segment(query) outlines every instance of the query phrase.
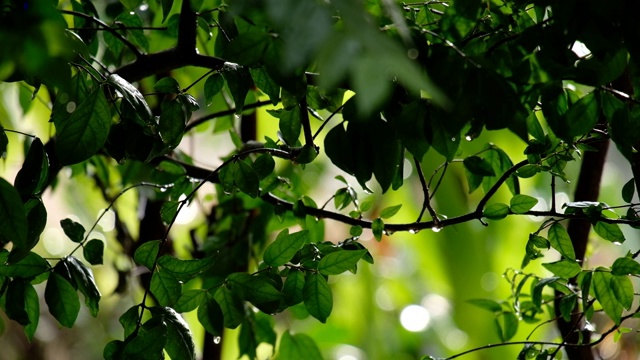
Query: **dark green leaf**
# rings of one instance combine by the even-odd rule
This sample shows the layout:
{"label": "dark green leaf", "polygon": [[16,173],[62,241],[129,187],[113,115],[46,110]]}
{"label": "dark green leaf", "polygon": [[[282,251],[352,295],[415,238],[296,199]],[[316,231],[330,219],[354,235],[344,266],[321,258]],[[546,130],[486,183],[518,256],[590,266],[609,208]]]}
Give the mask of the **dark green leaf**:
{"label": "dark green leaf", "polygon": [[268,280],[268,278],[261,276],[252,276],[247,273],[241,272],[231,273],[227,278],[227,282],[232,285],[232,290],[240,296],[243,300],[247,300],[254,304],[260,304],[279,300],[282,296],[282,293],[275,288],[273,283]]}
{"label": "dark green leaf", "polygon": [[2,159],[6,159],[8,143],[8,138],[4,129],[1,125],[0,127],[0,158]]}
{"label": "dark green leaf", "polygon": [[206,106],[210,106],[213,102],[213,98],[220,92],[224,85],[224,79],[220,73],[215,73],[208,77],[206,81],[205,80],[204,90]]}
{"label": "dark green leaf", "polygon": [[118,360],[123,359],[123,351],[126,344],[122,341],[119,340],[115,340],[108,343],[105,347],[103,351],[103,356],[105,360]]}
{"label": "dark green leaf", "polygon": [[233,64],[226,63],[222,73],[222,75],[225,79],[235,104],[236,114],[241,114],[246,96],[249,90],[254,85],[250,74],[247,68]]}
{"label": "dark green leaf", "polygon": [[269,43],[269,36],[267,33],[260,31],[250,31],[241,34],[236,37],[227,45],[223,54],[224,58],[228,60],[248,67],[253,66],[260,62]]}
{"label": "dark green leaf", "polygon": [[136,118],[135,121],[139,123],[139,125],[148,126],[155,124],[155,121],[152,112],[140,91],[131,84],[117,74],[112,74],[107,79],[108,83],[115,88],[122,95],[123,99],[133,110]]}
{"label": "dark green leaf", "polygon": [[289,331],[285,331],[282,337],[278,351],[277,358],[282,360],[289,359],[321,360],[323,359],[319,349],[312,338],[304,334],[299,334],[291,335]]}
{"label": "dark green leaf", "polygon": [[598,221],[593,227],[595,232],[601,237],[606,240],[618,243],[622,243],[626,240],[618,224],[608,223],[602,221]]}
{"label": "dark green leaf", "polygon": [[252,166],[257,176],[261,180],[272,174],[274,170],[275,166],[275,162],[270,154],[264,153],[257,157]]}
{"label": "dark green leaf", "polygon": [[[502,175],[514,166],[514,165],[505,151],[499,148],[495,145],[489,145],[488,150],[485,154],[484,159],[490,163],[495,173],[495,176],[487,176],[483,177],[482,184],[486,194],[492,186],[494,186]],[[520,193],[519,184],[518,179],[516,175],[511,175],[505,182],[513,196]]]}
{"label": "dark green leaf", "polygon": [[333,299],[331,290],[325,278],[321,275],[317,273],[310,273],[307,277],[303,292],[304,294],[304,304],[309,314],[319,320],[320,322],[325,323],[333,308]]}
{"label": "dark green leaf", "polygon": [[205,291],[198,289],[192,289],[190,290],[185,290],[181,295],[178,300],[174,305],[174,309],[178,312],[190,312],[196,309],[203,301],[206,295]]}
{"label": "dark green leaf", "polygon": [[67,262],[71,275],[77,286],[79,291],[85,296],[85,303],[91,312],[92,316],[96,317],[99,310],[99,301],[101,296],[94,279],[92,271],[88,268],[79,260],[72,256],[68,256],[65,261]]}
{"label": "dark green leaf", "polygon": [[25,283],[25,309],[27,313],[29,321],[29,324],[24,327],[25,333],[29,341],[32,341],[39,323],[40,313],[40,306],[39,297],[34,287],[29,283]]}
{"label": "dark green leaf", "polygon": [[164,348],[172,360],[195,360],[195,346],[191,332],[187,324],[179,314],[170,307],[153,307],[149,309],[153,315],[161,318],[167,328],[167,340]]}
{"label": "dark green leaf", "polygon": [[155,240],[146,242],[136,249],[134,254],[134,258],[135,262],[146,267],[150,270],[152,270],[156,258],[159,251],[160,246],[162,242],[159,240]]}
{"label": "dark green leaf", "polygon": [[5,244],[11,242],[21,247],[26,247],[28,228],[27,217],[19,194],[14,187],[1,177],[0,180],[0,243]]}
{"label": "dark green leaf", "polygon": [[241,300],[229,289],[225,286],[219,287],[214,296],[215,300],[219,305],[224,317],[224,326],[227,328],[235,329],[241,324],[244,318],[244,308]]}
{"label": "dark green leaf", "polygon": [[80,224],[70,219],[64,219],[59,222],[61,226],[68,238],[74,242],[79,243],[83,241],[84,237],[85,231],[84,227]]}
{"label": "dark green leaf", "polygon": [[168,225],[173,223],[175,217],[182,203],[183,202],[177,201],[167,201],[162,204],[160,212],[161,217],[163,222]]}
{"label": "dark green leaf", "polygon": [[633,259],[628,257],[622,257],[615,260],[611,268],[612,275],[636,275],[640,274],[640,263]]}
{"label": "dark green leaf", "polygon": [[6,265],[3,263],[7,260],[8,254],[5,252],[0,254],[0,275],[23,278],[27,279],[32,278],[49,271],[50,267],[49,263],[39,255],[31,251],[25,258],[14,264]]}
{"label": "dark green leaf", "polygon": [[357,263],[367,252],[367,250],[339,250],[325,255],[319,262],[317,270],[321,273],[327,275],[336,275],[352,269]]}
{"label": "dark green leaf", "polygon": [[562,133],[556,134],[566,140],[571,140],[571,138],[585,134],[591,130],[598,120],[599,112],[598,103],[594,92],[592,92],[582,98],[576,103],[570,107],[566,114],[566,135]]}
{"label": "dark green leaf", "polygon": [[509,213],[509,206],[505,204],[501,203],[494,203],[487,206],[483,211],[483,216],[489,219],[496,220],[504,219]]}
{"label": "dark green leaf", "polygon": [[471,300],[467,300],[467,302],[475,306],[485,309],[494,313],[498,313],[502,311],[502,306],[497,302],[493,300],[489,299],[469,299]]}
{"label": "dark green leaf", "polygon": [[250,69],[251,75],[257,87],[268,96],[271,101],[273,105],[277,105],[280,99],[280,88],[268,74],[264,68],[258,68],[254,69]]}
{"label": "dark green leaf", "polygon": [[280,115],[279,128],[284,140],[287,145],[291,146],[295,146],[298,141],[302,127],[301,122],[301,111],[298,105],[290,109],[283,109]]}
{"label": "dark green leaf", "polygon": [[74,324],[80,309],[80,304],[78,295],[74,287],[64,278],[56,273],[51,273],[48,279],[45,290],[45,300],[48,306],[49,311],[60,324],[70,329]]}
{"label": "dark green leaf", "polygon": [[111,114],[110,109],[102,88],[98,87],[81,103],[77,107],[70,117],[63,122],[56,124],[56,152],[60,161],[64,165],[74,164],[88,159],[100,150],[106,142],[111,124]]}
{"label": "dark green leaf", "polygon": [[571,320],[571,316],[574,311],[577,300],[577,294],[569,294],[571,295],[566,295],[561,298],[559,308],[560,306],[560,312],[563,318],[567,322]]}
{"label": "dark green leaf", "polygon": [[32,196],[41,194],[48,183],[48,177],[49,161],[42,142],[39,138],[35,138],[31,144],[21,169],[16,176],[14,183],[15,188],[21,196],[24,201]]}
{"label": "dark green leaf", "polygon": [[8,263],[14,263],[19,261],[26,257],[29,253],[37,244],[39,242],[40,236],[46,226],[47,220],[47,214],[45,206],[41,199],[37,197],[29,199],[24,205],[27,215],[28,230],[27,231],[27,240],[25,244],[20,245],[14,241],[12,249],[8,259]]}
{"label": "dark green leaf", "polygon": [[350,146],[350,142],[346,132],[342,124],[339,124],[334,127],[326,134],[324,142],[324,147],[327,155],[333,164],[342,170],[350,174],[354,174],[354,158]]}
{"label": "dark green leaf", "polygon": [[123,351],[123,359],[152,360],[164,359],[163,349],[167,343],[167,325],[161,321],[156,321],[152,318],[141,328],[127,344]]}
{"label": "dark green leaf", "polygon": [[510,208],[513,213],[520,214],[524,213],[532,209],[538,202],[536,198],[523,194],[519,194],[512,197],[510,201]]}
{"label": "dark green leaf", "polygon": [[398,204],[398,205],[388,207],[381,210],[380,214],[380,218],[385,219],[392,217],[399,211],[402,206],[402,204]]}
{"label": "dark green leaf", "polygon": [[240,357],[247,355],[248,359],[253,359],[257,358],[256,351],[258,344],[256,340],[252,321],[245,319],[240,329],[240,333],[238,336],[238,345],[240,353]]}
{"label": "dark green leaf", "polygon": [[178,93],[180,92],[180,88],[179,84],[177,80],[171,77],[165,77],[161,79],[154,85],[154,89],[156,92],[163,93]]}
{"label": "dark green leaf", "polygon": [[290,234],[288,232],[288,228],[279,233],[274,242],[265,249],[264,258],[265,263],[271,266],[276,267],[281,266],[290,261],[293,257],[302,247],[307,241],[308,232],[306,230]]}
{"label": "dark green leaf", "polygon": [[633,285],[628,275],[612,275],[610,282],[610,287],[619,303],[627,310],[631,308],[633,302],[634,296],[634,290]]}
{"label": "dark green leaf", "polygon": [[623,186],[622,191],[622,197],[624,201],[628,203],[632,202],[633,196],[635,192],[635,183],[634,178],[632,178]]}
{"label": "dark green leaf", "polygon": [[382,219],[381,218],[377,218],[372,221],[372,231],[374,236],[377,241],[381,241],[382,237],[384,233],[384,223]]}
{"label": "dark green leaf", "polygon": [[[360,149],[360,156],[367,156],[372,157],[372,171],[381,187],[384,194],[393,183],[395,177],[402,169],[404,161],[404,151],[395,133],[389,124],[378,117],[363,126],[369,127],[367,131],[359,135],[369,137],[372,147],[368,149]],[[362,157],[359,157],[359,162],[363,161]],[[371,153],[365,155],[368,150]]]}
{"label": "dark green leaf", "polygon": [[555,275],[562,278],[567,279],[572,278],[581,272],[581,266],[577,262],[568,260],[561,260],[551,263],[543,263],[542,266],[544,267]]}
{"label": "dark green leaf", "polygon": [[542,311],[542,293],[545,286],[552,284],[558,281],[561,278],[555,277],[551,277],[549,278],[545,278],[536,283],[533,287],[532,296],[532,301],[534,305],[538,310]]}
{"label": "dark green leaf", "polygon": [[403,107],[402,111],[398,117],[392,123],[402,145],[414,156],[421,161],[429,148],[429,141],[426,139],[424,127],[426,122],[420,120],[426,118],[428,109],[425,102],[421,101],[417,102],[413,102]]}
{"label": "dark green leaf", "polygon": [[556,250],[565,258],[569,260],[576,260],[575,254],[571,240],[565,228],[561,224],[556,222],[549,228],[548,233],[548,239],[552,247]]}
{"label": "dark green leaf", "polygon": [[502,342],[506,342],[515,336],[518,328],[519,320],[517,316],[512,312],[503,312],[498,318],[501,330],[500,335]]}
{"label": "dark green leaf", "polygon": [[224,316],[220,306],[215,300],[214,297],[207,293],[205,298],[198,308],[197,315],[198,320],[207,332],[215,336],[221,336],[223,333],[225,324],[224,321]]}
{"label": "dark green leaf", "polygon": [[130,308],[124,313],[120,316],[119,321],[122,326],[124,330],[125,338],[129,337],[135,330],[138,322],[140,320],[140,316],[139,312],[140,306],[136,305]]}
{"label": "dark green leaf", "polygon": [[283,288],[284,302],[289,306],[293,306],[303,301],[304,299],[305,274],[301,271],[297,270],[292,270],[287,277],[284,284]]}
{"label": "dark green leaf", "polygon": [[15,279],[8,283],[5,294],[6,300],[5,310],[8,317],[13,320],[24,326],[30,324],[30,319],[26,309],[26,286],[31,284],[22,279]]}
{"label": "dark green leaf", "polygon": [[190,116],[190,111],[186,110],[181,102],[177,98],[172,100],[164,99],[161,104],[161,112],[158,125],[158,129],[163,142],[170,150],[178,146],[184,134],[186,126]]}
{"label": "dark green leaf", "polygon": [[205,271],[214,265],[216,261],[216,256],[211,256],[200,259],[186,260],[181,260],[169,255],[163,255],[158,260],[158,264],[162,270],[170,272],[172,276],[182,281],[187,281]]}
{"label": "dark green leaf", "polygon": [[623,309],[623,307],[618,300],[612,288],[612,284],[611,284],[613,276],[611,273],[604,271],[595,271],[593,275],[593,284],[596,298],[600,303],[604,311],[616,324],[620,324],[621,316]]}
{"label": "dark green leaf", "polygon": [[99,265],[103,264],[104,242],[100,240],[96,239],[92,239],[85,244],[83,248],[83,255],[86,260],[92,265]]}
{"label": "dark green leaf", "polygon": [[252,167],[244,161],[235,161],[232,166],[233,166],[233,177],[235,185],[237,186],[239,190],[252,197],[257,197],[259,194],[259,179]]}
{"label": "dark green leaf", "polygon": [[476,175],[483,176],[495,176],[495,173],[490,163],[483,159],[478,156],[471,156],[464,159],[463,163],[466,169],[470,172]]}
{"label": "dark green leaf", "polygon": [[158,301],[161,306],[171,306],[177,302],[181,294],[182,286],[179,280],[175,278],[172,274],[166,271],[157,271],[153,273],[150,285],[150,290]]}

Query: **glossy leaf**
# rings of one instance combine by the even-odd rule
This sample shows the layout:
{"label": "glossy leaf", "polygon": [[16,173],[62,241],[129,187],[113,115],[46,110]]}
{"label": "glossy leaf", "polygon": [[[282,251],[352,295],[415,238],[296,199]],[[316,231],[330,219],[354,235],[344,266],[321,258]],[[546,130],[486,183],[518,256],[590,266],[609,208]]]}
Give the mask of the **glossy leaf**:
{"label": "glossy leaf", "polygon": [[402,203],[397,205],[388,207],[381,210],[380,214],[380,218],[385,219],[393,217],[400,209],[402,207]]}
{"label": "glossy leaf", "polygon": [[64,219],[60,221],[61,227],[69,239],[74,242],[79,243],[83,241],[85,232],[85,228],[80,224],[70,219]]}
{"label": "glossy leaf", "polygon": [[520,214],[525,213],[533,208],[538,202],[536,198],[526,195],[522,194],[518,194],[511,198],[510,203],[510,208],[513,213]]}
{"label": "glossy leaf", "polygon": [[125,338],[129,337],[135,330],[137,326],[140,316],[139,312],[140,306],[136,305],[131,307],[119,317],[119,321],[122,326],[124,330]]}
{"label": "glossy leaf", "polygon": [[32,196],[41,194],[48,183],[49,165],[49,161],[42,142],[39,138],[35,138],[32,142],[23,164],[15,179],[14,184],[15,188],[21,196],[24,201]]}
{"label": "glossy leaf", "polygon": [[176,311],[169,307],[153,307],[149,309],[154,317],[160,317],[167,328],[167,341],[164,347],[165,350],[172,360],[195,360],[195,346],[192,334],[187,323],[185,321]]}
{"label": "glossy leaf", "polygon": [[382,237],[384,233],[384,223],[382,219],[381,218],[377,218],[373,220],[372,225],[372,231],[374,236],[377,241],[381,241]]}
{"label": "glossy leaf", "polygon": [[161,306],[171,306],[177,302],[181,294],[182,286],[178,279],[166,271],[157,271],[153,273],[150,285],[150,290],[158,301]]}
{"label": "glossy leaf", "polygon": [[15,263],[25,258],[34,247],[38,244],[40,237],[46,226],[47,220],[47,212],[44,204],[40,198],[32,197],[23,205],[27,214],[27,222],[28,226],[26,243],[22,244],[17,243],[14,241],[8,260],[9,263]]}
{"label": "glossy leaf", "polygon": [[629,276],[625,275],[611,275],[610,285],[611,289],[615,295],[616,298],[623,308],[629,310],[632,305],[634,297],[634,290],[633,285]]}
{"label": "glossy leaf", "polygon": [[552,247],[560,253],[564,257],[569,260],[576,260],[575,254],[571,240],[566,230],[562,225],[558,223],[554,223],[548,230],[548,239]]}
{"label": "glossy leaf", "polygon": [[192,289],[183,291],[177,302],[174,304],[173,308],[178,312],[190,312],[196,309],[203,301],[205,299],[206,293],[205,291],[198,289]]}
{"label": "glossy leaf", "polygon": [[615,260],[611,268],[612,275],[636,275],[640,274],[640,263],[633,259],[628,257],[622,257]]}
{"label": "glossy leaf", "polygon": [[283,265],[290,261],[293,257],[302,247],[308,240],[308,234],[306,230],[290,234],[288,232],[288,228],[279,233],[274,242],[269,245],[265,250],[264,255],[264,260],[266,264],[274,267],[278,267]]}
{"label": "glossy leaf", "polygon": [[320,322],[325,323],[332,311],[333,305],[333,298],[331,290],[325,278],[321,275],[317,273],[312,273],[307,276],[303,292],[304,294],[304,304],[309,314],[319,320]]}
{"label": "glossy leaf", "polygon": [[478,156],[471,156],[464,159],[463,163],[466,169],[470,172],[477,175],[482,176],[495,176],[495,173],[490,163],[483,159]]}
{"label": "glossy leaf", "polygon": [[562,278],[567,279],[572,278],[581,272],[581,266],[577,262],[568,260],[561,260],[551,263],[543,263],[542,266],[544,267],[555,275]]}
{"label": "glossy leaf", "polygon": [[158,129],[163,142],[167,148],[172,149],[179,145],[183,136],[187,123],[190,117],[190,113],[186,110],[181,102],[180,102],[178,98],[172,100],[164,99],[161,104],[161,112],[158,124]]}
{"label": "glossy leaf", "polygon": [[[128,359],[153,360],[161,359],[164,357],[163,353],[163,349],[167,343],[167,325],[161,321],[154,321],[151,318],[141,329],[127,344],[124,348],[123,353],[123,358]],[[153,321],[153,324],[148,324]]]}
{"label": "glossy leaf", "polygon": [[163,255],[158,260],[158,264],[162,271],[170,272],[172,276],[179,280],[185,281],[189,280],[210,268],[216,263],[216,256],[209,256],[201,259],[185,260],[178,259],[169,255]]}
{"label": "glossy leaf", "polygon": [[177,80],[171,77],[164,77],[156,82],[154,86],[154,91],[161,93],[180,93],[180,88],[179,84]]}
{"label": "glossy leaf", "polygon": [[88,268],[79,260],[72,256],[68,256],[65,260],[70,270],[71,275],[77,286],[79,291],[85,296],[85,303],[91,312],[92,316],[96,317],[99,310],[99,302],[101,295],[97,287],[92,271]]}
{"label": "glossy leaf", "polygon": [[56,124],[57,138],[55,145],[58,157],[63,165],[68,165],[77,163],[88,159],[100,150],[106,142],[111,124],[111,114],[107,100],[102,89],[98,87],[81,103],[77,107],[70,117],[60,124]]}
{"label": "glossy leaf", "polygon": [[80,304],[78,295],[74,287],[64,278],[56,273],[51,273],[47,282],[45,290],[45,300],[51,314],[63,326],[70,328],[74,325],[80,309]]}
{"label": "glossy leaf", "polygon": [[604,271],[595,271],[593,275],[593,285],[596,298],[601,305],[604,311],[616,324],[620,323],[623,307],[618,300],[611,284],[613,276],[611,273]]}
{"label": "glossy leaf", "polygon": [[327,275],[336,275],[352,269],[357,263],[367,252],[367,250],[356,250],[352,251],[348,250],[339,250],[325,255],[319,262],[317,270],[321,273]]}
{"label": "glossy leaf", "polygon": [[281,300],[282,295],[267,278],[259,276],[252,276],[247,273],[239,272],[230,274],[227,278],[227,282],[232,286],[232,290],[244,300],[248,300],[254,304],[258,304]]}
{"label": "glossy leaf", "polygon": [[104,242],[100,240],[96,239],[92,239],[84,244],[83,249],[83,255],[86,260],[92,265],[99,265],[103,264]]}
{"label": "glossy leaf", "polygon": [[141,92],[130,83],[117,74],[111,74],[107,79],[108,84],[112,86],[122,95],[123,99],[135,112],[135,121],[139,123],[139,125],[146,126],[156,124],[150,108]]}
{"label": "glossy leaf", "polygon": [[233,163],[233,177],[235,185],[237,186],[239,190],[252,197],[257,197],[259,194],[259,179],[255,172],[250,165],[243,161],[237,161]]}
{"label": "glossy leaf", "polygon": [[621,230],[618,224],[608,223],[603,221],[599,221],[593,227],[595,232],[601,237],[606,240],[618,243],[622,243],[626,240],[624,235]]}
{"label": "glossy leaf", "polygon": [[489,219],[496,220],[504,219],[509,213],[509,206],[505,204],[501,203],[494,203],[487,206],[483,211],[483,216]]}
{"label": "glossy leaf", "polygon": [[231,290],[224,286],[220,286],[215,293],[214,297],[221,309],[224,317],[224,327],[234,329],[238,327],[242,322],[244,318],[244,310],[242,302]]}
{"label": "glossy leaf", "polygon": [[156,258],[160,248],[161,242],[160,240],[153,240],[145,243],[139,246],[136,250],[134,254],[134,258],[135,262],[146,267],[151,270],[153,267]]}
{"label": "glossy leaf", "polygon": [[296,270],[292,270],[287,277],[284,283],[283,290],[283,294],[285,303],[289,306],[293,306],[303,301],[304,299],[305,275],[302,271]]}
{"label": "glossy leaf", "polygon": [[205,101],[207,106],[211,106],[213,99],[220,91],[224,86],[224,79],[220,73],[215,73],[208,77],[205,82],[204,91],[205,97]]}
{"label": "glossy leaf", "polygon": [[198,320],[207,332],[215,336],[222,336],[224,329],[224,316],[220,306],[211,294],[206,294],[206,296],[198,308],[197,315]]}
{"label": "glossy leaf", "polygon": [[27,225],[27,217],[19,194],[14,187],[1,177],[0,180],[0,243],[6,244],[13,241],[17,246],[26,247],[28,230]]}

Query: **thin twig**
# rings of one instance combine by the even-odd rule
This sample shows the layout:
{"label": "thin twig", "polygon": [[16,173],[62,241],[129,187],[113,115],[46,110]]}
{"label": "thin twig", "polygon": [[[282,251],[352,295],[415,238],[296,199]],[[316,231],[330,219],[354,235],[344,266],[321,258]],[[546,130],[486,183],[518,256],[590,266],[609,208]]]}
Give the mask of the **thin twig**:
{"label": "thin twig", "polygon": [[419,160],[414,156],[413,158],[417,173],[418,173],[420,182],[423,190],[423,205],[420,213],[416,222],[420,222],[424,214],[425,210],[428,210],[430,215],[436,226],[438,226],[439,220],[436,213],[432,207],[430,201],[429,189],[427,185],[425,177]]}
{"label": "thin twig", "polygon": [[[185,132],[186,132],[199,125],[205,122],[219,117],[231,115],[235,114],[236,110],[234,107],[229,109],[218,112],[204,116],[200,118],[195,119],[187,124],[185,128]],[[269,105],[273,103],[269,100],[262,101],[258,101],[258,102],[246,105],[243,106],[243,110],[247,110]]]}

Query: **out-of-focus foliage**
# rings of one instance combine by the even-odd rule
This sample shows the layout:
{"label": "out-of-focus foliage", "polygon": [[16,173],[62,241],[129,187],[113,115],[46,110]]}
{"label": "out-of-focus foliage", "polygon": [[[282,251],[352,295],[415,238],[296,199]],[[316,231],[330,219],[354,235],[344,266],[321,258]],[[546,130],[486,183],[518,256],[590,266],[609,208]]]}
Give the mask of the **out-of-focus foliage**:
{"label": "out-of-focus foliage", "polygon": [[[548,359],[565,350],[569,358],[592,356],[592,346],[606,355],[611,341],[619,342],[638,313],[634,280],[640,273],[637,244],[625,245],[628,252],[606,258],[590,250],[624,242],[640,224],[637,213],[639,113],[634,95],[639,84],[640,32],[631,2],[458,0],[400,3],[392,1],[238,0],[3,1],[0,16],[0,87],[5,104],[0,104],[0,154],[6,163],[0,182],[0,303],[5,315],[0,331],[17,322],[33,345],[8,349],[19,358],[37,358],[38,344],[51,334],[41,325],[80,329],[104,328],[101,336],[77,338],[88,344],[100,343],[104,359],[210,359],[228,357],[295,359],[448,356],[467,350],[498,357]],[[604,163],[609,141],[618,149],[617,167],[630,169],[625,177],[607,178]],[[495,294],[497,273],[504,273],[509,291]],[[598,196],[602,176],[615,191]],[[78,215],[73,217],[59,213],[65,200]],[[499,341],[505,346],[493,351],[481,346]],[[575,199],[559,196],[575,189]]]}

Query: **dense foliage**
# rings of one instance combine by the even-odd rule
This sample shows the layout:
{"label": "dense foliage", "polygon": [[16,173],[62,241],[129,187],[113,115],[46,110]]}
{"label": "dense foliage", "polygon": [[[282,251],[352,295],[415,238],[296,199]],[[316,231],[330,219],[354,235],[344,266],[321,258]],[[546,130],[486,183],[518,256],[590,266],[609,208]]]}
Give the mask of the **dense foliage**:
{"label": "dense foliage", "polygon": [[[564,350],[570,359],[589,359],[605,337],[629,331],[621,325],[638,314],[633,278],[640,275],[637,244],[627,255],[595,267],[586,262],[591,228],[599,241],[621,243],[639,225],[635,189],[640,189],[638,142],[640,138],[639,106],[634,96],[639,85],[640,33],[631,1],[539,1],[465,0],[400,3],[392,1],[233,0],[4,1],[0,18],[0,81],[21,84],[20,105],[26,114],[34,101],[44,102],[50,111],[43,131],[0,120],[0,153],[4,159],[23,159],[12,143],[24,143],[25,154],[19,170],[0,179],[0,303],[7,317],[22,325],[28,339],[33,339],[40,316],[39,287],[49,312],[63,327],[73,328],[82,308],[80,293],[91,316],[99,315],[102,298],[92,269],[109,265],[118,271],[117,294],[133,292],[137,304],[118,313],[123,336],[104,345],[104,359],[171,359],[218,358],[225,329],[238,329],[239,353],[255,359],[259,343],[271,344],[279,359],[323,358],[312,337],[276,325],[275,315],[292,310],[326,323],[334,306],[331,283],[332,277],[376,262],[360,237],[369,229],[378,242],[399,231],[439,230],[468,222],[488,223],[524,215],[543,219],[536,231],[520,233],[521,269],[506,271],[512,294],[502,301],[475,299],[470,302],[493,313],[500,340],[520,346],[520,358],[552,359]],[[91,182],[107,205],[94,223],[65,217],[59,225],[75,248],[64,256],[48,257],[39,246],[51,207],[42,197],[70,176],[70,181]],[[621,202],[607,205],[598,198],[608,144],[611,140],[635,176],[618,180]],[[380,207],[382,198],[406,189],[414,177],[420,182],[413,195],[421,210],[413,222],[393,222],[402,205]],[[467,183],[453,186],[475,203],[457,213],[433,197],[463,169]],[[558,324],[557,339],[514,338],[520,325],[548,321]],[[180,214],[193,207],[202,213],[183,235],[172,230]],[[104,215],[112,216],[116,228],[110,240],[91,237]],[[556,204],[556,183],[576,184],[573,201]],[[543,194],[520,192],[523,178],[546,182]],[[325,237],[325,221],[348,225],[340,239]],[[591,319],[601,312],[612,322],[594,334]],[[200,325],[206,333],[203,348],[196,349],[192,328]],[[329,185],[315,181],[322,173],[338,174]],[[478,144],[495,130],[503,142]],[[317,188],[332,189],[329,199],[319,197]],[[551,205],[545,209],[536,208],[541,196]],[[180,313],[196,313],[188,324]],[[513,153],[517,141],[525,153]],[[187,139],[201,137],[195,146]]]}

